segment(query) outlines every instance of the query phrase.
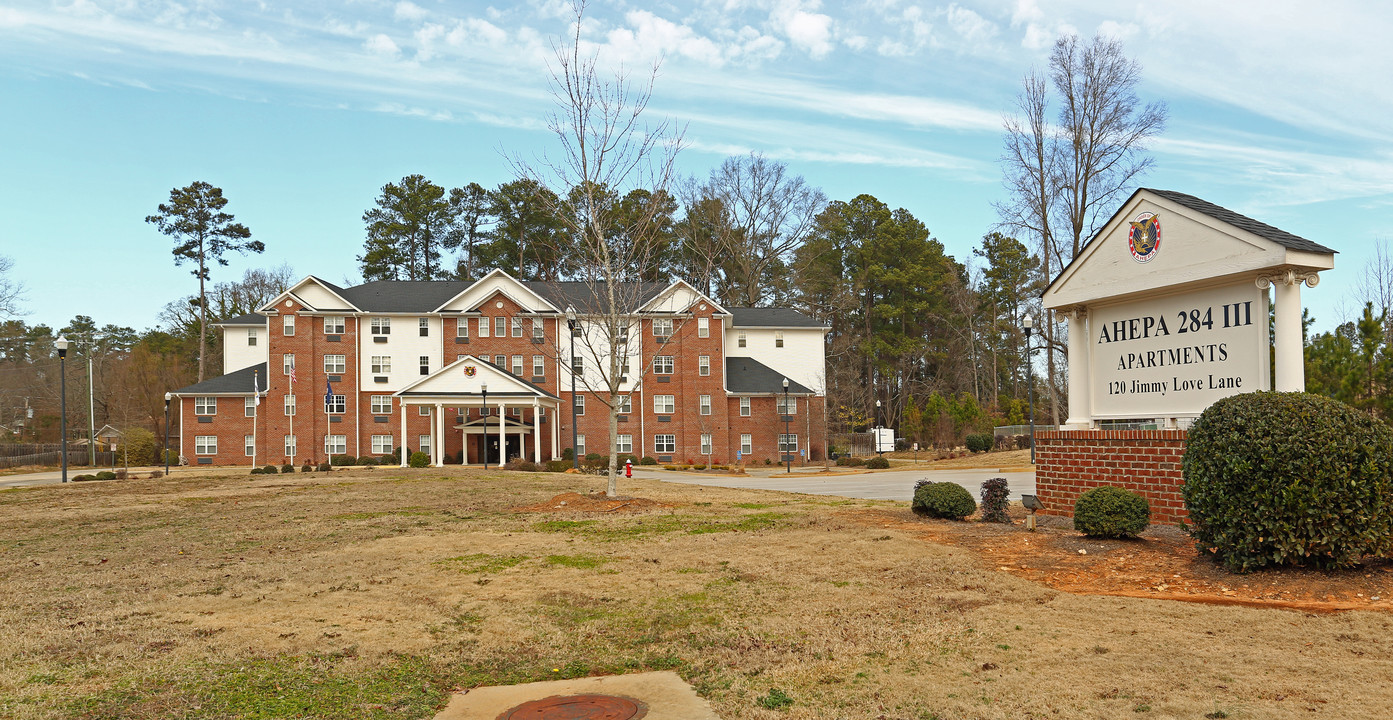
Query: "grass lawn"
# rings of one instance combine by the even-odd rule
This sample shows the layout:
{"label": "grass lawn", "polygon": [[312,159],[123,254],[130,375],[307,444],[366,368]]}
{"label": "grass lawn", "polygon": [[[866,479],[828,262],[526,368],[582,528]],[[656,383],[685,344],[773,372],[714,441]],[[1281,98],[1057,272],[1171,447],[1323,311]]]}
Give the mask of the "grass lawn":
{"label": "grass lawn", "polygon": [[967,550],[926,543],[869,519],[891,503],[627,481],[620,490],[667,505],[608,513],[516,511],[569,491],[597,489],[602,481],[585,476],[431,470],[361,469],[317,475],[199,477],[51,486],[0,493],[0,718],[430,718],[454,689],[650,669],[675,669],[725,718],[1346,718],[1382,716],[1393,706],[1393,617],[1375,611],[1328,615],[1060,593],[998,571]]}

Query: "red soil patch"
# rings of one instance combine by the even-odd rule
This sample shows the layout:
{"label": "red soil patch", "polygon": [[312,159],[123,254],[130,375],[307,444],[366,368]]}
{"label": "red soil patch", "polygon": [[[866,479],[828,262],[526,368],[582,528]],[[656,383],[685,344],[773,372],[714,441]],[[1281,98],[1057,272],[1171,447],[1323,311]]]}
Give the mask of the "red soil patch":
{"label": "red soil patch", "polygon": [[1012,506],[1013,525],[918,518],[907,510],[868,510],[849,513],[864,524],[896,529],[929,541],[971,549],[1000,570],[1068,593],[1140,597],[1204,603],[1286,608],[1317,612],[1357,609],[1393,610],[1393,559],[1371,559],[1358,569],[1335,571],[1285,568],[1256,571],[1245,574],[1231,573],[1208,557],[1201,557],[1191,537],[1173,526],[1151,527],[1137,540],[1098,540],[1086,538],[1069,527],[1069,519],[1040,517],[1038,532],[1025,531],[1022,508]]}
{"label": "red soil patch", "polygon": [[564,512],[587,513],[614,513],[637,512],[672,507],[672,506],[644,498],[626,497],[609,498],[602,493],[587,495],[571,492],[558,495],[546,502],[513,509],[519,512]]}

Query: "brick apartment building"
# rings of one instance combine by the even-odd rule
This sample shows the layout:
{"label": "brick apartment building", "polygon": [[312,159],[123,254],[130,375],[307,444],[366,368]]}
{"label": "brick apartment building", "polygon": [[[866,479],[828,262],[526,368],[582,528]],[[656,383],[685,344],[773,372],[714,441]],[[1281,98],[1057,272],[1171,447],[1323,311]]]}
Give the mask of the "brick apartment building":
{"label": "brick apartment building", "polygon": [[608,331],[591,286],[581,282],[520,282],[500,270],[474,282],[377,281],[343,289],[310,275],[254,313],[223,322],[224,375],[176,390],[180,454],[191,464],[236,465],[317,462],[331,455],[382,456],[400,447],[429,454],[433,465],[494,463],[518,456],[536,461],[558,459],[572,444],[572,409],[576,412],[577,451],[607,454],[611,441],[622,451],[667,462],[745,463],[818,462],[826,455],[824,326],[794,310],[781,308],[724,308],[682,281],[629,286],[640,306],[618,333],[626,351],[617,437],[610,439],[607,390],[599,367],[608,361]]}

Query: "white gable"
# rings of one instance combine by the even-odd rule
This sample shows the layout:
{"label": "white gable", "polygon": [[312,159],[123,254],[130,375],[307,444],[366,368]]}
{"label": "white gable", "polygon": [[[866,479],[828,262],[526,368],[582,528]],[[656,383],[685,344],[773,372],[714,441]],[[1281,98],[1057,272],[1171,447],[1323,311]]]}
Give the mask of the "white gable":
{"label": "white gable", "polygon": [[324,285],[318,279],[311,275],[306,277],[266,304],[260,310],[265,311],[276,310],[283,300],[287,298],[292,298],[314,310],[341,310],[357,308]]}
{"label": "white gable", "polygon": [[437,309],[437,312],[464,312],[474,309],[496,293],[501,293],[525,309],[531,311],[560,311],[502,270],[495,270],[478,281]]}
{"label": "white gable", "polygon": [[686,311],[699,301],[703,300],[711,304],[718,312],[725,313],[726,311],[711,299],[703,295],[685,281],[677,280],[641,308],[643,312],[680,313]]}
{"label": "white gable", "polygon": [[395,393],[400,397],[425,396],[471,397],[481,395],[486,384],[489,397],[498,399],[526,397],[550,398],[554,396],[488,363],[470,354]]}
{"label": "white gable", "polygon": [[[1266,269],[1290,266],[1323,269],[1334,267],[1331,255],[1294,250],[1144,190],[1136,192],[1043,294],[1044,305],[1049,308],[1076,306],[1104,300],[1121,300],[1165,288],[1170,290],[1219,284]],[[1158,218],[1161,238],[1153,257],[1144,263],[1137,262],[1129,245],[1130,223],[1144,213],[1152,213]]]}

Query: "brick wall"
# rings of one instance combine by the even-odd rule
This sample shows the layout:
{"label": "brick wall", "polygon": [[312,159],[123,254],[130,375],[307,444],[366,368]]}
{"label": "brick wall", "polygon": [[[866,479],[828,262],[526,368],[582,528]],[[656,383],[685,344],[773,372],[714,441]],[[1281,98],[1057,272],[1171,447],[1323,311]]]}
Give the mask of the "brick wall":
{"label": "brick wall", "polygon": [[1045,506],[1042,514],[1071,517],[1075,503],[1082,493],[1094,487],[1113,485],[1142,494],[1150,501],[1152,524],[1172,524],[1188,518],[1181,495],[1183,479],[1181,462],[1188,433],[1178,430],[1158,431],[1054,431],[1038,433],[1036,441],[1036,488],[1038,497]]}

